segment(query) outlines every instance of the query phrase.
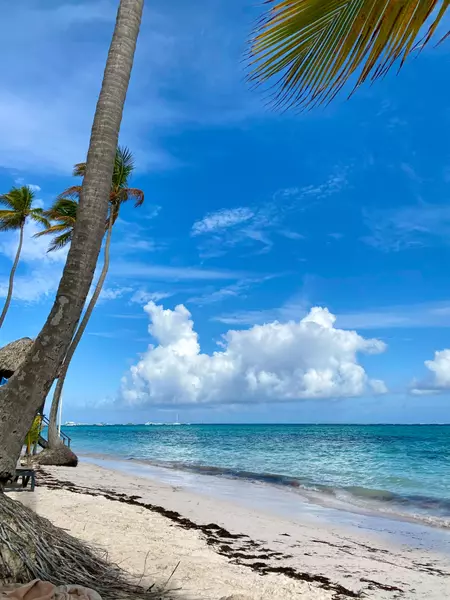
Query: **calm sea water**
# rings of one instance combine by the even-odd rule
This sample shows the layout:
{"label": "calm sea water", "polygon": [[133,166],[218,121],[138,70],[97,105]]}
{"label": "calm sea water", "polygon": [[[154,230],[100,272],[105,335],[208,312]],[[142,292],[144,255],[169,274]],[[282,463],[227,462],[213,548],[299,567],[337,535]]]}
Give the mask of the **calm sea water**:
{"label": "calm sea water", "polygon": [[100,454],[123,459],[133,459],[178,469],[185,469],[221,477],[244,478],[278,486],[288,486],[294,491],[305,491],[358,506],[411,516],[450,528],[450,426],[366,425],[197,425],[165,426],[115,426],[82,426],[65,428],[65,432],[72,437],[74,449],[80,453]]}

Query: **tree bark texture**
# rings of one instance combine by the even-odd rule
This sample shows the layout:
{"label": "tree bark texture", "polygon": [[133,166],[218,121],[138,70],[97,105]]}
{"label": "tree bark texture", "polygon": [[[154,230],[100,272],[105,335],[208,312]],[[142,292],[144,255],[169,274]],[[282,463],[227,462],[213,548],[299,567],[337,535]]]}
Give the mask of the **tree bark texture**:
{"label": "tree bark texture", "polygon": [[62,393],[67,372],[74,354],[87,326],[104,284],[108,272],[110,261],[110,250],[112,230],[114,218],[114,214],[113,207],[111,206],[104,252],[104,261],[102,270],[94,292],[78,328],[68,350],[59,374],[53,398],[49,418],[48,435],[49,449],[56,449],[62,442],[58,434],[57,426],[58,412]]}
{"label": "tree bark texture", "polygon": [[0,316],[0,329],[2,326],[11,302],[13,290],[15,273],[18,265],[22,248],[23,243],[24,231],[24,222],[20,228],[19,239],[19,243],[15,258],[10,274],[8,291],[4,306],[2,312]]}
{"label": "tree bark texture", "polygon": [[26,359],[8,383],[0,389],[0,483],[14,473],[17,460],[27,432],[37,411],[46,397],[66,354],[82,312],[92,281],[104,233],[104,224],[106,219],[115,157],[123,109],[130,77],[143,8],[144,0],[120,0],[115,28],[108,56],[101,90],[94,118],[79,208],[79,213],[65,267],[51,312]]}

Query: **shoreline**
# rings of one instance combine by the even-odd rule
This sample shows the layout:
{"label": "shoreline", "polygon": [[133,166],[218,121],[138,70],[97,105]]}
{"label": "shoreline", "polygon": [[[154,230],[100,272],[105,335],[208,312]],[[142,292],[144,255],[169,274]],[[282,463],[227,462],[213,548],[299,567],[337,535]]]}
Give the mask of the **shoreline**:
{"label": "shoreline", "polygon": [[[141,564],[133,570],[142,574],[143,552],[149,552],[158,577],[167,579],[178,555],[181,562],[174,576],[174,584],[193,597],[217,600],[241,593],[246,600],[286,599],[295,598],[321,600],[365,597],[380,600],[395,598],[423,598],[441,600],[447,592],[446,580],[450,575],[450,536],[442,534],[442,544],[430,543],[435,533],[433,529],[403,524],[405,538],[398,535],[387,522],[378,530],[354,522],[327,520],[327,515],[298,498],[297,516],[276,514],[258,507],[258,497],[263,486],[253,484],[253,507],[233,498],[195,492],[186,485],[169,483],[82,461],[77,469],[48,467],[39,474],[36,494],[15,494],[20,501],[35,504],[36,510],[73,533],[105,546],[118,563],[127,547],[127,559]],[[152,526],[142,548],[142,531],[150,519]],[[118,560],[113,553],[120,550]],[[75,515],[80,510],[83,518]],[[111,532],[111,523],[117,531]]]}
{"label": "shoreline", "polygon": [[[249,494],[252,497],[253,486],[258,486],[259,494],[265,501],[258,506],[263,510],[268,506],[277,513],[294,518],[297,512],[292,512],[293,503],[300,501],[310,506],[312,512],[319,513],[330,521],[352,521],[356,515],[360,517],[359,527],[378,528],[377,520],[385,520],[431,528],[436,531],[446,531],[450,533],[450,517],[440,517],[422,512],[416,513],[406,510],[397,503],[382,502],[370,496],[364,499],[353,498],[350,494],[338,495],[299,485],[279,484],[277,480],[281,478],[289,482],[295,478],[276,475],[241,472],[244,476],[234,475],[233,471],[216,467],[204,467],[195,465],[163,464],[146,459],[118,457],[112,455],[81,453],[80,458],[87,462],[129,474],[137,474],[175,485],[181,485],[195,492],[208,495],[213,494],[221,498],[233,496],[235,501],[241,500],[243,490],[252,490]],[[251,497],[251,507],[254,501]],[[364,521],[371,521],[365,525]]]}

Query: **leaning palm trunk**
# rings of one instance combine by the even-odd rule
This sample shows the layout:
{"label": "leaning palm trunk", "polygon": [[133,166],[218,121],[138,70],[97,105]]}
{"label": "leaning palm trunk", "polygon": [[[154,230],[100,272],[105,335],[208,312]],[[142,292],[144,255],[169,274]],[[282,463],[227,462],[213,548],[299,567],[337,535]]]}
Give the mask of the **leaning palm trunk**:
{"label": "leaning palm trunk", "polygon": [[104,233],[104,225],[107,214],[113,168],[124,104],[130,77],[143,8],[144,0],[120,0],[115,28],[107,60],[102,87],[97,105],[91,136],[77,222],[71,246],[52,310],[25,361],[7,384],[0,391],[0,485],[14,472],[23,441],[35,415],[47,395],[66,354],[78,323],[92,282]]}
{"label": "leaning palm trunk", "polygon": [[9,281],[9,285],[7,295],[4,306],[2,312],[0,316],[0,329],[2,326],[11,302],[13,290],[14,280],[15,274],[19,261],[23,243],[24,229],[23,223],[20,228],[19,239],[19,243],[15,258],[10,274]]}
{"label": "leaning palm trunk", "polygon": [[57,420],[61,397],[65,380],[71,361],[79,343],[87,326],[100,294],[109,268],[110,258],[110,247],[112,230],[114,219],[114,212],[111,207],[104,253],[104,262],[102,270],[94,292],[82,320],[70,345],[59,374],[52,402],[49,418],[48,435],[49,449],[51,450],[57,447],[61,444],[57,427]]}

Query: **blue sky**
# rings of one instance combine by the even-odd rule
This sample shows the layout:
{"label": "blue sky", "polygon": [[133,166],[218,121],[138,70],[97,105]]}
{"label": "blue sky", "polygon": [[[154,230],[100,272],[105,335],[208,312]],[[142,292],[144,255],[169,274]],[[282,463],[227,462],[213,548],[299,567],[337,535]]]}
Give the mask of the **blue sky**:
{"label": "blue sky", "polygon": [[[135,152],[137,167],[132,185],[145,190],[146,202],[142,208],[124,207],[114,233],[111,270],[104,293],[71,366],[64,395],[64,420],[118,422],[169,419],[177,413],[188,421],[347,421],[441,422],[450,420],[450,353],[443,353],[450,345],[450,214],[449,85],[443,76],[450,67],[449,43],[427,49],[400,72],[359,90],[348,102],[341,96],[330,107],[307,113],[276,113],[266,107],[263,94],[247,87],[242,59],[247,36],[261,9],[246,0],[203,0],[163,2],[155,0],[146,7],[120,140]],[[30,0],[3,10],[2,34],[4,45],[13,49],[3,64],[0,97],[0,185],[3,192],[19,182],[38,186],[37,196],[45,207],[72,181],[71,166],[85,157],[94,107],[115,15],[115,1]],[[46,240],[28,240],[18,272],[15,298],[0,336],[1,345],[21,336],[36,336],[48,314],[65,257],[46,255]],[[0,291],[4,292],[16,239],[3,233],[0,242]],[[299,324],[313,307],[323,307],[338,318],[331,325],[324,312]]]}

